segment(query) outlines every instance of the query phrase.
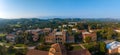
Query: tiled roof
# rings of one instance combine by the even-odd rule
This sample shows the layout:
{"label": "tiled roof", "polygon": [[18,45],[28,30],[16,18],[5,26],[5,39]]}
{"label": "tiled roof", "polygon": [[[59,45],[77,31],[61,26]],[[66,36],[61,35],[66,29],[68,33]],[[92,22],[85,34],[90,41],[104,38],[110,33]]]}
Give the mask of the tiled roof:
{"label": "tiled roof", "polygon": [[83,37],[91,36],[90,37],[96,36],[96,33],[94,32],[90,33],[92,32],[84,32],[81,34],[84,35]]}
{"label": "tiled roof", "polygon": [[48,55],[48,52],[46,51],[34,50],[29,50],[26,55]]}
{"label": "tiled roof", "polygon": [[13,34],[8,34],[7,37],[15,37],[15,35]]}
{"label": "tiled roof", "polygon": [[[51,45],[50,51],[46,51],[34,50],[29,50],[26,55],[49,55],[50,53],[54,53],[54,55],[91,55],[89,51],[85,49],[78,50],[72,51],[68,51],[64,48],[66,47],[61,44],[56,43],[56,44]],[[55,53],[54,51],[55,48]]]}
{"label": "tiled roof", "polygon": [[67,55],[91,55],[89,51],[85,49],[80,49],[82,50],[70,51],[69,51]]}
{"label": "tiled roof", "polygon": [[[62,44],[57,43],[52,45],[51,46],[50,50],[50,54],[53,53],[51,54],[58,55],[66,55],[67,53],[66,49],[65,48]],[[54,51],[55,49],[55,53]]]}

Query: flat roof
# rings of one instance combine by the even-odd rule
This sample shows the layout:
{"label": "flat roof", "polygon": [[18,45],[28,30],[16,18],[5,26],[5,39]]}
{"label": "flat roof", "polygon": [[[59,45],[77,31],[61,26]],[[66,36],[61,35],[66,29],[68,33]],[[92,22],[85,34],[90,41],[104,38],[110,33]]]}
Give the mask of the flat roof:
{"label": "flat roof", "polygon": [[112,42],[107,44],[106,47],[108,49],[114,49],[120,47],[120,42],[116,41],[114,41]]}
{"label": "flat roof", "polygon": [[82,32],[82,34],[92,34],[89,32]]}

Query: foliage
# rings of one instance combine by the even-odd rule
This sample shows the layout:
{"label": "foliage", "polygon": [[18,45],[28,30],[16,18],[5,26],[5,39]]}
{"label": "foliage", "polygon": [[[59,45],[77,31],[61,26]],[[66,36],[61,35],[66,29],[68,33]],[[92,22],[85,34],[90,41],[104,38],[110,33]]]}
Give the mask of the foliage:
{"label": "foliage", "polygon": [[15,55],[26,55],[27,51],[27,49],[17,49],[15,53]]}
{"label": "foliage", "polygon": [[73,33],[75,41],[75,42],[79,42],[83,39],[80,39],[81,33],[79,32],[75,32],[77,33]]}
{"label": "foliage", "polygon": [[50,46],[42,44],[37,46],[34,48],[38,50],[49,51]]}
{"label": "foliage", "polygon": [[0,37],[3,37],[7,35],[2,33],[1,32]]}
{"label": "foliage", "polygon": [[79,46],[73,46],[73,50],[78,50],[83,49]]}
{"label": "foliage", "polygon": [[7,51],[9,55],[15,55],[16,49],[14,49],[14,46],[10,46],[8,49],[8,51]]}
{"label": "foliage", "polygon": [[24,44],[17,44],[14,46],[19,47],[26,47],[26,45]]}
{"label": "foliage", "polygon": [[[37,44],[42,43],[44,43],[44,37],[49,34],[47,33],[39,34],[39,41],[35,42],[34,42],[32,38],[33,34],[31,33],[24,32],[26,31],[24,30],[29,30],[39,28],[50,28],[55,29],[53,28],[58,28],[58,26],[60,26],[64,24],[68,24],[68,22],[78,22],[78,25],[75,25],[73,28],[77,28],[79,30],[86,30],[90,29],[87,27],[90,27],[92,29],[99,29],[101,30],[97,31],[97,36],[99,41],[101,41],[115,39],[116,36],[118,41],[119,40],[120,42],[120,33],[116,33],[114,32],[114,28],[120,28],[120,22],[116,21],[118,20],[109,19],[111,20],[101,19],[82,19],[78,18],[74,19],[70,18],[66,19],[57,18],[49,19],[44,19],[32,18],[30,19],[23,18],[19,19],[0,19],[0,33],[1,33],[0,36],[0,41],[3,41],[3,38],[5,41],[5,38],[6,34],[4,34],[3,33],[7,33],[7,34],[17,32],[15,31],[22,30],[23,32],[19,34],[18,34],[16,38],[15,39],[16,44],[15,46],[25,46],[20,44],[31,45],[39,45],[35,47],[37,48],[35,49],[41,50],[48,51],[50,47],[50,46],[44,44],[40,45]],[[101,54],[99,55],[104,55],[105,51],[106,53],[105,44],[102,42],[98,43],[92,42],[94,43],[89,42],[91,41],[91,38],[89,36],[85,38],[85,42],[86,40],[87,44],[85,44],[85,46],[90,52],[94,52],[99,51],[98,55]],[[7,53],[12,54],[13,51],[15,53],[13,54],[20,55],[25,55],[26,51],[26,49],[22,49],[21,51],[21,49],[17,50],[13,48],[13,46],[10,46],[8,49],[4,46],[0,46],[0,55],[5,55],[9,54]],[[73,33],[71,29],[72,29],[72,27],[66,27],[62,28],[68,30],[69,34],[74,36],[75,38],[75,42],[80,42],[81,39],[78,37],[82,34],[78,32],[79,33]],[[76,49],[80,47],[75,47],[75,48],[69,44],[65,44],[67,50],[70,51],[74,49]],[[58,29],[61,30],[62,30],[62,29]]]}
{"label": "foliage", "polygon": [[109,40],[113,39],[116,35],[116,33],[112,30],[114,29],[108,28],[104,28],[104,29],[97,32],[97,35],[99,39],[100,40],[104,39],[105,40]]}
{"label": "foliage", "polygon": [[99,42],[99,54],[104,55],[106,51],[106,46],[104,42]]}
{"label": "foliage", "polygon": [[4,46],[0,46],[0,55],[7,55],[7,48]]}
{"label": "foliage", "polygon": [[73,46],[70,45],[72,44],[67,43],[63,44],[65,45],[66,50],[70,51],[73,50]]}
{"label": "foliage", "polygon": [[85,39],[85,42],[88,43],[91,41],[91,37],[87,36]]}

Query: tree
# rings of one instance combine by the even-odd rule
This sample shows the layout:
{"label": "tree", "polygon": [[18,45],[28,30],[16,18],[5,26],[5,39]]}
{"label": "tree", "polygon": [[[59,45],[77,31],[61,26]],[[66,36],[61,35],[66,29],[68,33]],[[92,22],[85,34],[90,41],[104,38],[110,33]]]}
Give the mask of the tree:
{"label": "tree", "polygon": [[105,28],[99,31],[97,31],[97,36],[99,39],[99,40],[103,39],[101,40],[107,40],[105,39],[109,40],[116,36],[116,34],[113,30],[112,28]]}
{"label": "tree", "polygon": [[26,32],[24,32],[22,36],[24,39],[24,44],[28,43],[27,42],[28,33]]}
{"label": "tree", "polygon": [[7,55],[7,48],[4,46],[0,46],[0,55]]}
{"label": "tree", "polygon": [[18,49],[16,50],[15,55],[26,55],[27,51],[27,48],[23,49]]}
{"label": "tree", "polygon": [[40,43],[44,43],[44,40],[45,34],[39,34],[39,39]]}
{"label": "tree", "polygon": [[117,33],[117,40],[120,41],[120,33]]}
{"label": "tree", "polygon": [[83,33],[77,32],[72,34],[74,35],[75,42],[80,42],[81,38],[80,40],[80,35]]}
{"label": "tree", "polygon": [[106,51],[106,47],[105,49],[106,46],[104,42],[100,42],[99,45],[99,51],[101,55],[104,55]]}
{"label": "tree", "polygon": [[66,50],[70,51],[73,50],[73,46],[72,48],[71,44],[66,43],[64,44],[66,49]]}
{"label": "tree", "polygon": [[50,47],[46,45],[42,44],[37,46],[36,45],[35,49],[40,50],[48,51]]}
{"label": "tree", "polygon": [[19,36],[15,38],[16,45],[17,44],[23,44],[24,42],[24,41],[23,37]]}
{"label": "tree", "polygon": [[91,41],[91,37],[87,36],[85,39],[86,44],[87,43]]}
{"label": "tree", "polygon": [[8,53],[12,53],[15,52],[14,46],[10,46],[8,49]]}

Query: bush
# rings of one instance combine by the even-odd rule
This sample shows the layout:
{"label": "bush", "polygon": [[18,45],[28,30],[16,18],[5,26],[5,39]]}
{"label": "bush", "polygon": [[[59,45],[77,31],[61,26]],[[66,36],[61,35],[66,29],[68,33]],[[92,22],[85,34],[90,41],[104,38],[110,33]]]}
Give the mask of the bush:
{"label": "bush", "polygon": [[21,44],[17,44],[14,46],[19,47],[25,47],[27,45]]}
{"label": "bush", "polygon": [[50,47],[50,46],[42,44],[37,46],[34,48],[38,50],[49,51]]}
{"label": "bush", "polygon": [[73,46],[71,46],[71,44],[66,43],[64,44],[66,49],[66,50],[70,51],[73,50]]}

